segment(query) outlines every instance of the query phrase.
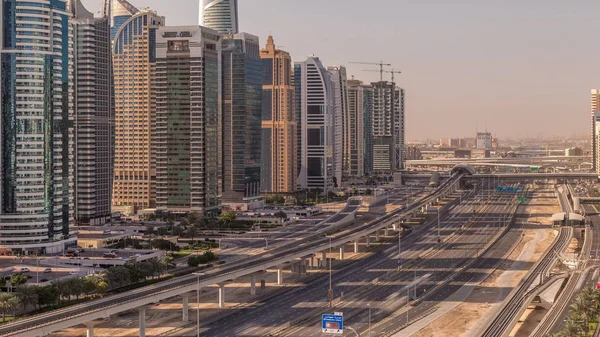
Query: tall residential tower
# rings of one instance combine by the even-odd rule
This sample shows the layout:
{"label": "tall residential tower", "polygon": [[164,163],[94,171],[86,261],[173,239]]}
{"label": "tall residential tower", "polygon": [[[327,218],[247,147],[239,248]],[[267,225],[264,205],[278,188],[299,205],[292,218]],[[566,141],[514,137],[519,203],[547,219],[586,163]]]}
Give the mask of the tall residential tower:
{"label": "tall residential tower", "polygon": [[164,25],[164,17],[158,16],[156,12],[148,10],[139,11],[125,0],[114,0],[112,9],[114,25],[112,29],[113,37],[113,59],[115,110],[115,151],[113,197],[112,201],[113,209],[129,213],[133,212],[137,209],[155,207],[156,203],[156,175],[154,147],[152,142],[155,129],[154,100],[155,96],[152,94],[151,79],[156,60],[156,40],[158,28]]}
{"label": "tall residential tower", "polygon": [[593,170],[596,172],[600,172],[600,165],[598,164],[600,155],[599,156],[598,147],[599,139],[597,135],[599,131],[596,126],[597,121],[596,116],[600,111],[600,89],[592,89],[590,97],[591,103],[591,149]]}
{"label": "tall residential tower", "polygon": [[361,177],[365,175],[365,155],[367,151],[365,142],[366,134],[371,130],[365,130],[365,92],[367,88],[363,86],[361,81],[352,79],[347,81],[348,99],[347,128],[345,132],[347,139],[347,162],[348,168],[347,175],[352,176]]}
{"label": "tall residential tower", "polygon": [[[101,17],[97,18],[82,5],[80,0],[68,0],[73,16],[73,32],[75,75],[75,171],[75,219],[78,224],[91,225],[102,225],[111,221],[111,207],[113,172],[114,138],[114,102],[112,91],[113,85],[110,31],[110,7],[104,10]],[[109,7],[112,1],[105,0]]]}
{"label": "tall residential tower", "polygon": [[222,112],[223,184],[223,202],[240,202],[243,198],[257,196],[260,191],[261,145],[261,123],[262,71],[259,53],[259,37],[245,33],[223,35],[222,46],[223,105]]}
{"label": "tall residential tower", "polygon": [[333,165],[334,185],[341,186],[343,176],[349,176],[349,166],[350,152],[348,128],[348,103],[347,80],[346,68],[343,66],[331,66],[327,68],[332,81],[333,118],[333,156],[334,160]]}
{"label": "tall residential tower", "polygon": [[385,81],[372,83],[373,91],[372,129],[373,143],[373,172],[390,173],[398,169],[403,168],[404,128],[404,90],[397,87],[394,83]]}
{"label": "tall residential tower", "polygon": [[261,143],[262,141],[261,191],[277,193],[293,193],[296,189],[296,181],[298,172],[297,153],[297,124],[294,112],[294,88],[292,84],[292,63],[290,54],[276,48],[273,37],[269,35],[265,49],[260,50],[260,56],[262,60],[263,79],[262,94],[262,130]]}
{"label": "tall residential tower", "polygon": [[70,225],[73,221],[73,184],[74,132],[72,124],[73,118],[73,62],[71,14],[65,0],[37,0],[33,1],[2,1],[0,8],[0,52],[1,57],[0,86],[0,250],[22,254],[49,254],[62,252],[67,245],[74,245],[76,240],[70,233]]}
{"label": "tall residential tower", "polygon": [[239,32],[238,13],[238,7],[237,0],[200,0],[200,14],[199,16],[200,20],[199,25],[215,30],[220,33],[225,34],[235,34]]}
{"label": "tall residential tower", "polygon": [[184,26],[180,27],[161,27],[157,33],[156,46],[156,69],[153,80],[156,98],[156,167],[157,209],[180,213],[195,212],[201,216],[214,215],[219,211],[220,179],[221,162],[220,157],[220,117],[221,71],[220,67],[221,47],[221,36],[215,31],[200,26]]}
{"label": "tall residential tower", "polygon": [[299,139],[300,163],[298,185],[304,189],[319,189],[323,192],[330,191],[333,187],[334,166],[333,147],[334,143],[333,116],[333,105],[332,84],[329,72],[324,68],[319,58],[312,56],[305,61],[295,64],[295,72],[294,77],[296,101],[296,111],[297,119],[300,123]]}

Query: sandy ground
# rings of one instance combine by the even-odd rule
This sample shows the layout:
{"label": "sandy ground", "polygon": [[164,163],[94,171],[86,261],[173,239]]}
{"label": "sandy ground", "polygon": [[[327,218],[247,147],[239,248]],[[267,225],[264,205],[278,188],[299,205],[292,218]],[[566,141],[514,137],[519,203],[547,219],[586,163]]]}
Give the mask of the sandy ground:
{"label": "sandy ground", "polygon": [[524,276],[529,271],[519,266],[534,262],[543,254],[553,241],[556,235],[556,231],[550,228],[550,220],[547,215],[559,212],[558,204],[553,195],[546,198],[537,198],[524,208],[528,216],[518,218],[516,222],[541,223],[541,225],[530,226],[525,232],[525,237],[504,263],[476,288],[466,301],[445,315],[431,323],[428,327],[413,335],[419,337],[455,337],[468,335],[474,335],[479,327],[488,317],[492,312],[493,307],[501,303],[511,290]]}

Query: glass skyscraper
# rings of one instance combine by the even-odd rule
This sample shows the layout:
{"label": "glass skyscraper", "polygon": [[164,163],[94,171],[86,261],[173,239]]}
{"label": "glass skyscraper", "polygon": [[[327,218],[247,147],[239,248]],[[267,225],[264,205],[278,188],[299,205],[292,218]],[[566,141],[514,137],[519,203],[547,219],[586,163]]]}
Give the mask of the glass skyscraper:
{"label": "glass skyscraper", "polygon": [[73,67],[70,16],[65,0],[12,1],[3,1],[0,8],[1,40],[0,98],[1,104],[0,137],[0,165],[2,169],[0,181],[0,249],[15,253],[34,254],[59,253],[68,245],[75,244],[75,238],[70,236],[70,225],[73,220],[73,111]]}
{"label": "glass skyscraper", "polygon": [[110,29],[110,8],[111,0],[105,0],[105,8],[101,17],[97,18],[82,5],[81,0],[68,0],[73,14],[73,33],[75,73],[75,118],[74,122],[75,132],[75,220],[80,225],[103,225],[111,220],[111,207],[113,172],[114,140],[114,101],[112,91],[113,86]]}
{"label": "glass skyscraper", "polygon": [[227,202],[239,202],[245,197],[257,196],[260,191],[261,141],[262,78],[262,65],[259,54],[259,37],[245,33],[229,35],[224,35],[222,43],[223,49],[222,65],[223,77],[223,200]]}
{"label": "glass skyscraper", "polygon": [[200,14],[199,16],[200,20],[199,25],[215,30],[220,33],[225,34],[235,34],[239,32],[238,13],[238,7],[237,0],[199,0],[200,4]]}

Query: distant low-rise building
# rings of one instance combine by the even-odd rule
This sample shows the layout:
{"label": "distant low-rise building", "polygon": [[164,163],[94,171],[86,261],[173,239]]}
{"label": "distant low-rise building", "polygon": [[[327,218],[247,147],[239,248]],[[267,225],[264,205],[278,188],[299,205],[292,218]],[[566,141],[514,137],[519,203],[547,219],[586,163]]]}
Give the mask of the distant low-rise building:
{"label": "distant low-rise building", "polygon": [[571,157],[572,156],[583,156],[584,154],[584,150],[578,147],[574,147],[572,148],[565,149],[565,156]]}
{"label": "distant low-rise building", "polygon": [[420,150],[420,149],[415,146],[408,146],[407,148],[406,146],[405,152],[406,160],[422,160],[423,158],[422,154]]}
{"label": "distant low-rise building", "polygon": [[479,149],[492,149],[493,145],[493,138],[491,133],[487,132],[479,132],[478,134],[477,132],[476,143],[476,148]]}

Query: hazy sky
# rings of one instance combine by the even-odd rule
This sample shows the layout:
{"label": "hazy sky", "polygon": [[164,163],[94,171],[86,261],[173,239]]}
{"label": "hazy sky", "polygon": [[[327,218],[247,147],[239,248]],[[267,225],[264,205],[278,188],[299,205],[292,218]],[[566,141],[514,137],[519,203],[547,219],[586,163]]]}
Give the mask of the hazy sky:
{"label": "hazy sky", "polygon": [[[349,64],[350,61],[387,62],[404,73],[395,80],[407,91],[406,110],[407,140],[455,136],[473,136],[478,125],[480,130],[486,128],[501,138],[543,135],[566,135],[589,132],[589,90],[600,86],[600,45],[597,41],[600,2],[592,0],[563,1],[559,0],[325,0],[239,0],[241,31],[258,35],[263,45],[269,33],[273,34],[276,43],[291,53],[296,62],[311,54],[319,56],[325,65],[347,65],[349,75],[365,81],[378,80],[379,73],[362,71],[378,67]],[[155,9],[166,18],[167,25],[197,24],[198,0],[129,0],[135,6]],[[100,0],[83,0],[90,4]]]}

